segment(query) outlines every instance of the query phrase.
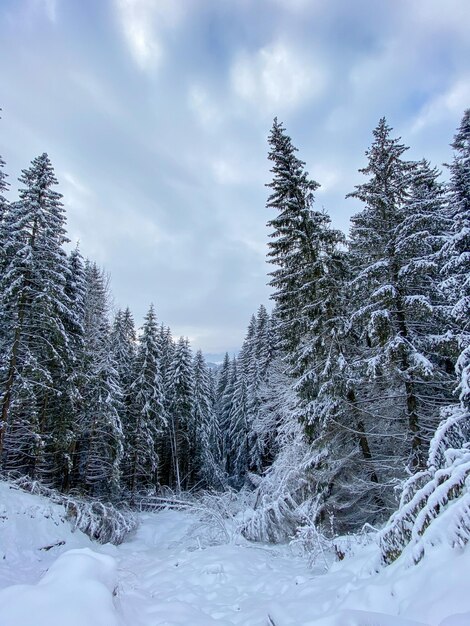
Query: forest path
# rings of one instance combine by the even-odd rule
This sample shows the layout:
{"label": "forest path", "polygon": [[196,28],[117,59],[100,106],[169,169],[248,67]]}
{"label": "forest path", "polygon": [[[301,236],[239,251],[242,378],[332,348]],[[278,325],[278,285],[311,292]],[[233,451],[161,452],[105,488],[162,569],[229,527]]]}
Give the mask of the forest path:
{"label": "forest path", "polygon": [[118,603],[126,626],[181,625],[201,626],[242,624],[249,626],[267,626],[270,619],[281,626],[292,626],[305,623],[298,613],[298,606],[308,607],[311,603],[311,587],[304,584],[315,579],[315,574],[302,559],[293,556],[288,546],[277,547],[251,544],[246,542],[203,547],[204,529],[191,514],[172,511],[163,511],[156,514],[143,514],[141,524],[134,538],[119,547],[119,584]]}
{"label": "forest path", "polygon": [[470,597],[468,593],[468,573],[470,569],[470,549],[457,550],[444,543],[437,545],[416,567],[401,558],[388,568],[380,568],[380,552],[374,543],[355,549],[355,555],[333,564],[327,574],[320,563],[318,569],[309,569],[305,561],[295,556],[288,545],[276,546],[250,543],[234,532],[232,540],[213,544],[212,539],[221,534],[222,520],[202,523],[196,513],[169,511],[141,514],[141,523],[135,535],[119,546],[96,544],[65,520],[63,507],[42,497],[23,492],[0,481],[0,626],[165,626],[365,626],[470,626]]}

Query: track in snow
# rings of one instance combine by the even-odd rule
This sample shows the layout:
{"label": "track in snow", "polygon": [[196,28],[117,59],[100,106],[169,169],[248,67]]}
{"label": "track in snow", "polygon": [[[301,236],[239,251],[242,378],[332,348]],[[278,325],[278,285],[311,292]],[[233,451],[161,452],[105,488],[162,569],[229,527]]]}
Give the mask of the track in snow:
{"label": "track in snow", "polygon": [[119,547],[119,605],[126,623],[133,626],[178,625],[204,626],[241,624],[249,626],[267,626],[270,616],[274,623],[278,616],[282,616],[282,626],[299,623],[295,615],[290,615],[282,606],[302,595],[302,586],[315,575],[302,560],[293,557],[287,547],[283,549],[246,543],[239,545],[221,545],[201,548],[194,516],[172,511],[165,511],[160,513],[144,515],[135,539]]}

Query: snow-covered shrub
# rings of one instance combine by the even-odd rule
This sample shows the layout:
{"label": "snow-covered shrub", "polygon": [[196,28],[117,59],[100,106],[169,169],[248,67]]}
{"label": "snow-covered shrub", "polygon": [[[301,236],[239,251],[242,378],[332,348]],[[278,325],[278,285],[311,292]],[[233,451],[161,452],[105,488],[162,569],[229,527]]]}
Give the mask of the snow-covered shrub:
{"label": "snow-covered shrub", "polygon": [[427,469],[416,474],[405,483],[398,510],[392,516],[380,534],[380,542],[383,562],[387,565],[396,559],[406,550],[412,562],[418,563],[429,547],[443,543],[456,547],[465,545],[470,540],[470,414],[463,406],[448,409],[430,444]]}
{"label": "snow-covered shrub", "polygon": [[24,476],[18,476],[14,477],[10,475],[7,478],[10,483],[19,488],[34,494],[46,497],[55,503],[64,506],[67,518],[73,526],[86,534],[92,539],[104,544],[109,542],[118,545],[123,542],[127,535],[137,528],[138,523],[137,516],[132,512],[124,507],[118,508],[111,503],[105,503],[94,499],[62,494],[55,490],[45,486],[41,483]]}
{"label": "snow-covered shrub", "polygon": [[308,454],[308,448],[303,435],[302,427],[298,421],[291,418],[290,422],[284,426],[285,432],[284,440],[277,458],[260,482],[255,492],[255,499],[252,511],[242,528],[242,534],[250,540],[274,543],[282,542],[293,538],[298,528],[304,522],[306,514],[305,507],[306,502],[312,503],[313,494],[309,493],[311,487],[307,478],[305,466],[305,459]]}
{"label": "snow-covered shrub", "polygon": [[68,519],[70,519],[74,526],[86,534],[92,539],[102,543],[111,543],[117,545],[121,544],[129,533],[136,529],[137,525],[137,517],[130,511],[116,508],[113,504],[90,500],[79,500],[67,497],[64,503],[66,510]]}
{"label": "snow-covered shrub", "polygon": [[[295,553],[297,553],[307,559],[310,566],[322,564],[327,571],[332,560],[332,556],[334,551],[334,547],[332,539],[327,537],[321,533],[316,525],[312,523],[308,523],[298,528],[295,537],[291,540],[291,545]],[[337,553],[338,558],[341,558],[342,553]]]}
{"label": "snow-covered shrub", "polygon": [[202,492],[190,511],[196,514],[198,521],[191,527],[190,531],[192,535],[197,535],[199,545],[203,547],[230,543],[234,542],[235,537],[238,533],[238,525],[235,518],[238,513],[244,506],[240,503],[245,500],[242,495],[240,498],[238,493],[232,490],[228,490],[223,493]]}
{"label": "snow-covered shrub", "polygon": [[[328,536],[322,531],[317,524],[309,520],[305,520],[302,526],[298,528],[295,536],[290,543],[295,553],[297,553],[307,559],[310,566],[316,566],[323,565],[326,571],[334,560],[340,561],[353,556],[365,546],[371,544],[374,540],[376,536],[376,530],[369,525],[365,525],[360,533],[348,535],[333,536],[333,532]],[[332,519],[331,526],[334,526]]]}

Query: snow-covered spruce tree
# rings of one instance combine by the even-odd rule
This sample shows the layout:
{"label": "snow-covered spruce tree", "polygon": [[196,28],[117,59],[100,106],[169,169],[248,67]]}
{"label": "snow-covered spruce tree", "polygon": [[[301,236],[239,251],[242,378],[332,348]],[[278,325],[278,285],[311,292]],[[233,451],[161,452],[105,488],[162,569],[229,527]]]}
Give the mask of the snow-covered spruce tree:
{"label": "snow-covered spruce tree", "polygon": [[398,509],[391,517],[379,536],[383,560],[384,564],[390,564],[403,553],[410,563],[417,563],[434,547],[443,543],[459,549],[470,541],[470,351],[468,346],[458,358],[457,371],[459,375],[460,404],[447,407],[443,412],[443,418],[432,439],[430,444],[426,468],[418,472],[405,482]]}
{"label": "snow-covered spruce tree", "polygon": [[[340,320],[335,331],[336,350],[332,348],[327,367],[321,368],[323,380],[314,408],[321,420],[326,419],[329,426],[316,441],[316,447],[323,442],[325,456],[318,465],[312,467],[313,473],[329,477],[324,483],[325,493],[321,507],[323,517],[330,518],[334,515],[334,529],[338,532],[354,530],[366,522],[379,522],[394,505],[393,493],[390,487],[394,476],[382,470],[389,466],[383,452],[393,453],[393,449],[380,443],[379,419],[375,423],[371,420],[369,400],[380,404],[379,391],[374,401],[373,390],[362,367],[361,326],[351,325],[346,333]],[[421,385],[421,405],[420,422],[424,428],[429,427],[428,418],[431,411],[436,424],[440,406],[449,401],[452,388],[446,335],[442,333],[442,301],[437,287],[438,267],[436,253],[439,249],[447,224],[443,212],[443,187],[437,180],[438,172],[423,161],[413,165],[410,171],[409,192],[400,209],[400,219],[395,232],[399,285],[406,304],[405,312],[409,330],[414,342],[429,361],[432,373]],[[348,309],[344,305],[337,307],[345,315]],[[349,272],[344,268],[342,275],[346,278]],[[380,412],[379,417],[386,417],[386,411]]]}
{"label": "snow-covered spruce tree", "polygon": [[[345,277],[348,264],[343,249],[344,235],[330,226],[330,219],[326,213],[313,210],[313,193],[319,184],[309,180],[303,163],[295,157],[295,148],[276,120],[270,138],[271,150],[268,157],[274,162],[272,187],[273,191],[268,200],[268,207],[278,209],[278,216],[268,223],[274,229],[268,255],[278,268],[271,273],[276,305],[276,331],[280,340],[280,348],[288,362],[288,372],[295,381],[294,389],[297,397],[296,416],[304,425],[306,435],[310,442],[310,451],[303,460],[305,478],[311,489],[309,500],[316,502],[317,511],[312,513],[316,517],[323,509],[318,507],[329,498],[331,508],[333,489],[339,495],[338,482],[340,474],[342,484],[348,484],[352,469],[351,456],[366,470],[360,472],[362,480],[378,482],[375,472],[371,467],[371,452],[364,425],[356,418],[355,427],[351,425],[346,368],[342,366],[345,360]],[[349,507],[353,508],[358,503],[353,497]]]}
{"label": "snow-covered spruce tree", "polygon": [[[2,243],[0,247],[0,285],[3,284],[2,278],[6,268],[8,260],[14,252],[9,250],[13,242],[11,236],[11,228],[9,228],[9,207],[8,202],[4,194],[8,190],[7,175],[4,171],[5,163],[0,155],[0,239]],[[0,302],[0,355],[6,352],[9,340],[8,323],[8,310],[4,307],[3,298]],[[0,379],[4,380],[6,376],[4,369],[6,365],[3,358],[0,358]],[[2,437],[2,423],[0,417],[0,440]]]}
{"label": "snow-covered spruce tree", "polygon": [[75,457],[76,462],[74,480],[74,485],[83,488],[93,495],[116,495],[120,488],[120,470],[123,453],[123,435],[120,414],[122,393],[120,387],[116,361],[111,350],[108,314],[109,305],[108,282],[102,271],[93,263],[87,262],[85,269],[84,327],[83,387],[81,391],[82,402],[76,417],[79,436]]}
{"label": "snow-covered spruce tree", "polygon": [[192,414],[192,420],[195,426],[196,438],[195,482],[198,486],[215,488],[219,489],[224,487],[224,480],[221,468],[221,461],[219,454],[220,433],[211,391],[210,375],[201,351],[199,349],[194,359],[194,384]]}
{"label": "snow-covered spruce tree", "polygon": [[461,352],[470,344],[470,108],[464,112],[463,118],[451,145],[454,150],[453,162],[449,165],[450,181],[448,185],[448,216],[451,222],[450,233],[442,248],[440,255],[443,262],[441,287],[449,304],[447,311],[450,322],[453,326],[453,333]]}
{"label": "snow-covered spruce tree", "polygon": [[172,366],[175,350],[175,344],[172,337],[171,329],[161,324],[159,330],[159,341],[161,356],[161,371],[164,388],[164,396],[169,399],[169,393],[171,373],[171,364]]}
{"label": "snow-covered spruce tree", "polygon": [[[171,395],[171,366],[174,357],[175,347],[170,328],[161,324],[159,330],[160,368],[162,383],[164,408],[167,419],[170,413]],[[160,484],[169,486],[173,479],[173,469],[172,436],[171,423],[168,419],[168,425],[165,431],[158,439],[159,475]]]}
{"label": "snow-covered spruce tree", "polygon": [[126,432],[128,457],[126,461],[126,481],[132,495],[137,491],[158,484],[158,469],[159,461],[157,447],[158,441],[165,429],[167,424],[163,403],[163,388],[160,367],[160,360],[161,356],[158,338],[158,329],[153,305],[151,305],[144,321],[137,354],[134,371],[135,377],[130,389],[132,401]]}
{"label": "snow-covered spruce tree", "polygon": [[278,210],[278,215],[267,224],[273,229],[268,256],[277,267],[271,274],[271,285],[275,290],[273,296],[276,303],[276,329],[281,349],[286,355],[289,365],[289,372],[296,380],[296,389],[299,399],[298,417],[305,423],[307,434],[315,435],[316,419],[312,416],[321,384],[319,373],[324,370],[326,361],[331,355],[341,296],[339,288],[344,262],[338,247],[344,243],[344,236],[338,231],[330,228],[330,219],[326,213],[313,210],[313,193],[320,185],[309,179],[302,162],[294,155],[296,150],[281,125],[275,120],[269,141],[271,148],[269,159],[273,161],[273,181],[268,185],[273,190],[266,206]]}
{"label": "snow-covered spruce tree", "polygon": [[304,428],[298,419],[295,411],[298,401],[297,395],[293,388],[293,379],[286,374],[284,356],[280,353],[274,357],[269,367],[268,374],[262,393],[260,420],[266,430],[271,428],[275,435],[272,454],[275,455],[273,462],[260,480],[256,492],[254,511],[243,528],[243,533],[249,540],[274,542],[285,541],[294,535],[298,527],[304,523],[307,511],[303,510],[303,504],[312,500],[312,486],[305,473],[304,458],[312,451],[306,440]]}
{"label": "snow-covered spruce tree", "polygon": [[228,436],[227,453],[227,457],[230,461],[230,468],[229,477],[232,484],[239,489],[242,486],[249,467],[250,459],[250,450],[249,445],[250,427],[248,421],[248,374],[238,361],[232,399]]}
{"label": "snow-covered spruce tree", "polygon": [[237,362],[237,379],[233,390],[229,415],[228,435],[228,455],[233,461],[233,483],[241,486],[247,473],[260,473],[263,466],[263,450],[258,435],[264,435],[257,426],[260,426],[259,417],[261,406],[261,387],[266,378],[272,350],[269,344],[270,337],[269,328],[269,316],[264,306],[261,306],[256,317],[252,315],[247,331]]}
{"label": "snow-covered spruce tree", "polygon": [[192,362],[192,358],[188,340],[181,337],[176,345],[173,360],[170,367],[169,378],[169,415],[168,415],[171,451],[171,469],[169,486],[178,490],[190,488],[194,483],[196,444],[196,437],[195,426],[192,419],[194,384]]}
{"label": "snow-covered spruce tree", "polygon": [[[7,192],[8,188],[7,175],[4,170],[5,166],[5,162],[0,155],[0,236],[2,243],[0,250],[0,277],[6,266],[9,234],[7,226],[8,214],[8,201],[4,194]],[[1,336],[1,329],[0,331],[0,338]]]}
{"label": "snow-covered spruce tree", "polygon": [[273,163],[273,181],[267,185],[272,190],[267,202],[267,207],[277,212],[276,216],[267,223],[271,229],[268,258],[276,267],[271,273],[270,285],[274,290],[273,296],[277,309],[278,335],[281,347],[287,355],[291,370],[297,376],[301,375],[303,366],[300,362],[303,341],[310,326],[310,313],[306,305],[315,300],[315,284],[321,265],[321,241],[324,229],[329,221],[327,216],[320,212],[312,210],[313,202],[313,193],[319,186],[317,182],[309,179],[303,163],[294,155],[297,150],[293,145],[290,138],[285,132],[282,124],[275,118],[269,138],[270,151],[268,157]]}
{"label": "snow-covered spruce tree", "polygon": [[129,388],[132,381],[132,374],[137,348],[137,339],[134,321],[132,314],[128,307],[124,310],[118,310],[114,318],[111,334],[111,346],[113,354],[116,360],[122,389],[125,394],[130,395]]}
{"label": "snow-covered spruce tree", "polygon": [[[3,320],[7,323],[4,332],[7,339],[4,343],[2,355],[1,421],[3,426],[0,430],[0,453],[7,468],[9,453],[20,446],[24,452],[23,461],[16,469],[37,475],[38,470],[50,469],[50,461],[40,454],[46,443],[46,434],[52,426],[57,398],[67,361],[71,361],[70,344],[64,321],[73,319],[65,289],[68,267],[63,245],[67,240],[65,233],[65,216],[60,194],[53,189],[57,182],[47,153],[34,159],[30,168],[23,171],[19,181],[25,186],[19,192],[20,200],[10,206],[8,218],[9,230],[8,264],[1,278]],[[26,389],[28,411],[22,406]],[[35,396],[35,411],[30,411]],[[54,445],[49,440],[47,451]],[[27,412],[32,416],[29,422]]]}
{"label": "snow-covered spruce tree", "polygon": [[[372,451],[384,459],[383,467],[391,468],[390,478],[396,478],[406,464],[415,469],[424,467],[427,446],[438,421],[439,408],[450,389],[444,362],[436,356],[435,334],[438,329],[436,314],[439,302],[434,280],[436,243],[440,237],[442,201],[442,195],[434,173],[425,162],[417,165],[402,159],[407,148],[398,140],[390,137],[391,129],[383,117],[374,131],[374,141],[367,153],[368,165],[360,171],[368,177],[368,182],[357,186],[350,196],[361,200],[366,207],[352,219],[350,250],[354,275],[351,285],[351,325],[359,337],[355,366],[362,383],[357,392],[355,407],[364,415],[364,422],[372,440]],[[428,393],[434,384],[440,387],[438,396]],[[388,480],[386,471],[380,481]]]}
{"label": "snow-covered spruce tree", "polygon": [[220,422],[217,414],[216,397],[216,370],[206,364],[208,378],[209,400],[212,407],[212,410],[215,422],[213,429],[214,436],[216,437],[213,443],[213,453],[214,457],[217,461],[218,466],[221,477],[224,477],[222,466],[223,468],[222,453],[222,441],[223,443],[222,433],[220,427]]}
{"label": "snow-covered spruce tree", "polygon": [[455,548],[467,544],[470,539],[470,454],[469,450],[470,432],[470,343],[469,339],[470,295],[470,111],[467,110],[452,144],[455,151],[454,159],[450,167],[451,178],[448,187],[448,217],[451,222],[450,234],[446,239],[439,256],[443,263],[441,271],[443,279],[441,285],[448,304],[444,309],[448,315],[447,326],[462,351],[457,361],[456,367],[460,405],[450,406],[443,411],[443,419],[431,441],[426,468],[405,482],[399,508],[386,525],[380,536],[383,560],[385,564],[391,563],[403,553],[412,562],[417,562],[434,546],[445,542]]}
{"label": "snow-covered spruce tree", "polygon": [[84,325],[85,279],[85,270],[83,258],[77,245],[70,253],[67,260],[68,272],[66,277],[65,290],[72,316],[66,315],[64,319],[64,325],[69,341],[69,352],[70,358],[66,361],[62,380],[60,385],[61,393],[57,396],[55,411],[56,416],[51,424],[54,484],[60,489],[66,491],[70,488],[72,478],[73,462],[79,431],[76,419],[76,415],[82,405],[82,392],[84,385],[83,361],[84,357]]}
{"label": "snow-covered spruce tree", "polygon": [[[239,380],[241,384],[243,378],[247,387],[246,392],[246,431],[247,463],[243,473],[250,472],[259,473],[262,468],[262,454],[256,430],[254,428],[254,424],[259,408],[259,389],[261,382],[261,362],[258,362],[258,319],[253,315],[248,326],[247,334],[238,359],[240,370]],[[238,396],[236,391],[234,398],[234,404]],[[245,401],[241,393],[242,403]]]}
{"label": "snow-covered spruce tree", "polygon": [[[261,339],[258,360],[261,379],[257,393],[257,400],[259,404],[253,423],[253,428],[256,432],[262,456],[263,468],[267,468],[272,464],[280,450],[279,429],[285,417],[285,412],[282,408],[287,388],[292,389],[293,379],[287,376],[283,353],[279,350],[276,332],[276,308],[267,321],[267,329],[264,319],[264,311],[258,318],[259,335]],[[261,307],[260,312],[265,308]]]}
{"label": "snow-covered spruce tree", "polygon": [[215,392],[215,410],[218,422],[218,427],[221,434],[220,451],[220,455],[224,469],[226,466],[225,460],[226,454],[227,435],[229,427],[229,408],[226,404],[226,392],[230,382],[230,372],[231,364],[229,354],[226,352],[222,363],[217,372]]}
{"label": "snow-covered spruce tree", "polygon": [[221,423],[221,429],[223,441],[223,455],[222,460],[223,464],[223,468],[227,476],[232,476],[234,469],[233,445],[231,440],[232,420],[235,398],[234,398],[238,380],[238,361],[234,355],[230,363],[229,374],[228,381],[220,401],[220,406],[222,410],[221,416],[219,416],[219,423]]}
{"label": "snow-covered spruce tree", "polygon": [[265,307],[261,305],[258,310],[256,317],[255,345],[252,357],[249,397],[249,420],[253,434],[253,441],[256,447],[250,453],[251,460],[250,465],[254,467],[263,468],[269,466],[274,458],[272,449],[275,441],[276,429],[271,426],[266,428],[265,418],[266,414],[263,410],[264,399],[263,395],[274,354],[274,343],[270,317]]}
{"label": "snow-covered spruce tree", "polygon": [[123,487],[127,482],[130,475],[129,461],[133,453],[130,432],[132,428],[132,416],[134,397],[132,386],[135,376],[135,364],[137,341],[135,326],[132,314],[128,307],[124,311],[118,310],[114,318],[110,339],[111,350],[116,363],[122,396],[122,408],[120,413],[124,437],[124,452],[122,462],[121,474],[123,479]]}

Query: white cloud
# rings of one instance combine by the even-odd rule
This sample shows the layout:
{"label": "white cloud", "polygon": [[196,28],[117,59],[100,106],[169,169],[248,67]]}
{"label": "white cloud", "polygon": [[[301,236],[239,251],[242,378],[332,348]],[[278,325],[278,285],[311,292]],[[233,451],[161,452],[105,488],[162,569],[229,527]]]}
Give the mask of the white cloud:
{"label": "white cloud", "polygon": [[194,84],[189,88],[188,99],[189,107],[195,115],[199,123],[206,129],[214,129],[222,120],[222,113],[220,107],[218,107],[207,91],[202,86]]}
{"label": "white cloud", "polygon": [[79,88],[86,101],[89,100],[96,109],[101,111],[108,116],[113,116],[117,118],[121,118],[123,114],[123,110],[121,106],[120,101],[117,95],[107,82],[91,73],[92,72],[81,71],[72,71],[69,76],[72,83]]}
{"label": "white cloud", "polygon": [[326,83],[326,78],[323,69],[317,65],[307,56],[282,42],[278,42],[261,49],[254,54],[242,54],[236,60],[232,68],[231,77],[232,88],[239,97],[255,107],[260,108],[265,112],[275,112],[294,109],[304,104],[308,101],[319,97],[323,94]]}
{"label": "white cloud", "polygon": [[217,159],[212,162],[212,170],[214,174],[216,181],[223,185],[227,185],[238,184],[243,180],[240,174],[238,167],[224,159]]}
{"label": "white cloud", "polygon": [[461,113],[468,107],[470,100],[470,75],[467,77],[462,77],[449,89],[445,92],[439,95],[425,105],[414,120],[411,127],[411,132],[417,132],[446,118],[450,117],[454,118]]}
{"label": "white cloud", "polygon": [[127,44],[136,63],[142,70],[151,69],[157,67],[163,58],[164,52],[162,37],[162,33],[165,29],[174,28],[180,21],[182,14],[182,6],[180,2],[175,0],[115,0],[119,19]]}
{"label": "white cloud", "polygon": [[47,16],[49,20],[53,23],[57,22],[57,0],[38,0],[43,6]]}
{"label": "white cloud", "polygon": [[312,10],[318,3],[311,0],[270,0],[271,3],[280,7],[285,10],[290,12],[297,13],[311,12]]}
{"label": "white cloud", "polygon": [[332,191],[340,180],[340,172],[335,168],[327,166],[321,163],[314,163],[311,168],[312,172],[312,176],[320,185],[316,193],[319,194],[323,194]]}
{"label": "white cloud", "polygon": [[60,176],[61,180],[66,181],[68,188],[69,198],[71,193],[79,194],[77,195],[81,196],[90,197],[92,194],[90,189],[74,175],[67,171]]}

